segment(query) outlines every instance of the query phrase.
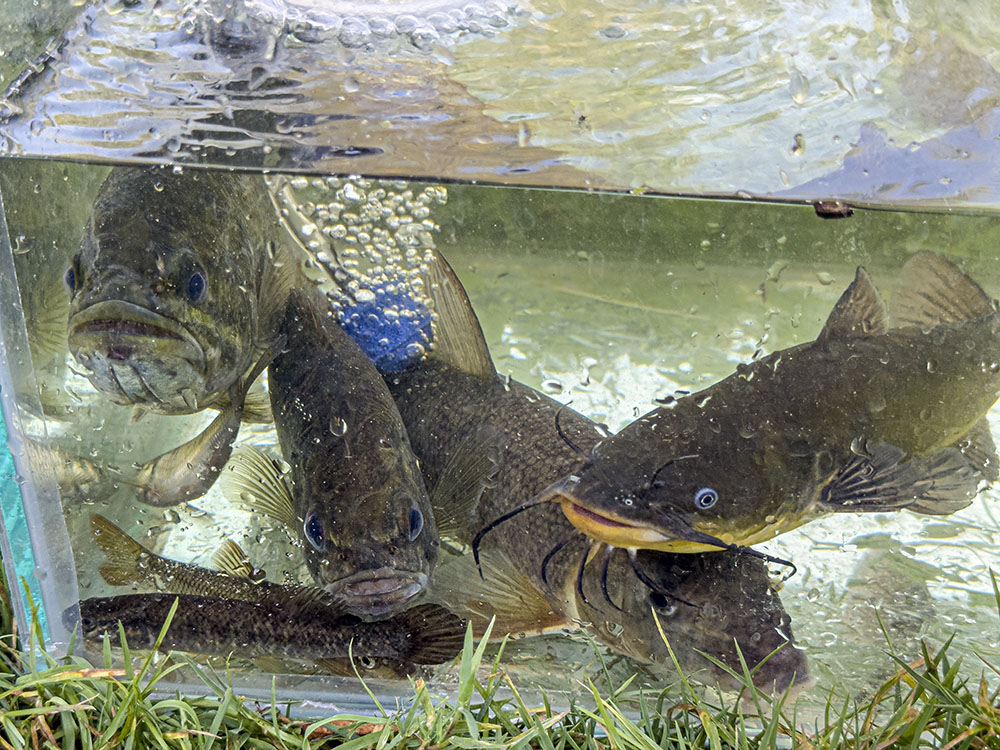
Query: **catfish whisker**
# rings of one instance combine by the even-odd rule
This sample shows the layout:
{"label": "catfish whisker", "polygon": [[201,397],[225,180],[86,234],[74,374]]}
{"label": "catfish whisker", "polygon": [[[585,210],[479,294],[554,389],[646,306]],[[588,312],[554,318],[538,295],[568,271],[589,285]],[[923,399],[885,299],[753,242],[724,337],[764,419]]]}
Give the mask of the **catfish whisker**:
{"label": "catfish whisker", "polygon": [[629,548],[628,553],[629,559],[633,570],[640,581],[653,591],[662,595],[669,599],[691,607],[696,607],[698,606],[680,598],[661,587],[655,582],[643,571],[637,560],[637,548]]}
{"label": "catfish whisker", "polygon": [[790,569],[788,573],[781,578],[781,583],[786,582],[797,573],[797,567],[793,562],[763,553],[750,547],[732,545],[729,548],[750,556],[764,560],[765,562],[774,563]]}
{"label": "catfish whisker", "polygon": [[554,419],[557,433],[562,440],[579,456],[586,460],[590,457],[566,435],[561,426],[559,418],[561,413],[564,409],[568,408],[569,404],[561,404],[556,411]]}
{"label": "catfish whisker", "polygon": [[549,500],[541,499],[536,497],[524,503],[513,510],[503,515],[491,522],[477,533],[472,542],[472,550],[475,561],[481,577],[485,580],[480,562],[479,548],[483,538],[486,534],[504,522],[524,511]]}
{"label": "catfish whisker", "polygon": [[592,606],[584,593],[583,584],[583,580],[585,568],[589,556],[590,550],[589,548],[583,551],[577,573],[576,582],[576,590],[581,600],[589,606]]}
{"label": "catfish whisker", "polygon": [[541,563],[541,577],[544,584],[549,585],[546,571],[548,565],[552,558],[568,544],[573,537],[571,536],[559,543],[548,552]]}
{"label": "catfish whisker", "polygon": [[600,579],[602,592],[607,602],[615,609],[621,613],[625,610],[614,603],[609,594],[607,581],[610,561],[613,554],[616,548],[612,546],[607,545],[603,557],[601,573]]}

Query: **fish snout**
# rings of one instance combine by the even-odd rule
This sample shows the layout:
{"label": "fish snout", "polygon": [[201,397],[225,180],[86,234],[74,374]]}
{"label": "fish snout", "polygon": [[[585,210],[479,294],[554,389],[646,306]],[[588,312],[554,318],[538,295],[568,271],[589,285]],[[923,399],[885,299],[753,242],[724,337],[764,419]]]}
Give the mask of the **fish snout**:
{"label": "fish snout", "polygon": [[323,588],[328,592],[338,597],[353,614],[376,617],[386,615],[401,608],[403,604],[422,592],[426,587],[428,579],[427,573],[413,571],[404,571],[384,567],[378,569],[362,571],[327,584]]}

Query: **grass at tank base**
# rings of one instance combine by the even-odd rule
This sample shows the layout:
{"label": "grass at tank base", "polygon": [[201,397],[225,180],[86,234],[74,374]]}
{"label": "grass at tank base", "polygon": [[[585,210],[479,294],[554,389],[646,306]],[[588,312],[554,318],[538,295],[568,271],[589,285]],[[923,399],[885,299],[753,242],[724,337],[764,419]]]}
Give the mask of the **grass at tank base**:
{"label": "grass at tank base", "polygon": [[[485,644],[476,645],[469,634],[460,658],[459,679],[453,694],[445,696],[418,679],[401,707],[386,704],[369,716],[323,710],[315,705],[297,707],[275,700],[263,704],[235,694],[223,671],[202,666],[180,653],[159,659],[133,654],[129,669],[116,669],[109,659],[95,667],[76,659],[65,665],[43,655],[32,661],[0,641],[0,747],[75,747],[79,737],[85,747],[113,747],[127,741],[138,747],[234,747],[314,749],[337,746],[348,748],[613,748],[617,750],[706,747],[719,748],[993,748],[1000,740],[1000,691],[983,681],[963,681],[947,655],[948,646],[924,645],[922,657],[909,663],[899,659],[899,669],[873,692],[853,699],[831,689],[825,714],[818,721],[806,723],[796,713],[795,703],[767,696],[749,687],[728,696],[694,689],[683,676],[675,690],[638,695],[630,681],[614,685],[602,679],[587,684],[587,697],[560,711],[545,701],[526,704],[503,666],[503,652],[484,662]],[[156,683],[178,668],[188,670],[204,683],[208,698],[155,695]],[[996,665],[985,664],[983,674],[1000,674]]]}

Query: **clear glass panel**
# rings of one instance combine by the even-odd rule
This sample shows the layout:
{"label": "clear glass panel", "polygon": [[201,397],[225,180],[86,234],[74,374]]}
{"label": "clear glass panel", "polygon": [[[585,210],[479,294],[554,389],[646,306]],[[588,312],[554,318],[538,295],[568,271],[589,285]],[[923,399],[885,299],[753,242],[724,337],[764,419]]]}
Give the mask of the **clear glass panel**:
{"label": "clear glass panel", "polygon": [[[448,663],[461,627],[437,610],[411,607],[428,601],[461,614],[481,633],[492,613],[514,638],[504,657],[520,684],[558,691],[584,677],[641,675],[636,689],[673,680],[657,619],[685,669],[710,684],[722,677],[695,649],[736,666],[733,638],[751,663],[787,643],[761,672],[761,683],[815,680],[820,704],[833,683],[862,691],[895,668],[884,652],[884,625],[898,653],[915,654],[919,637],[943,639],[958,630],[961,647],[995,655],[999,644],[976,623],[995,614],[988,571],[1000,535],[990,489],[966,502],[981,477],[966,467],[997,461],[988,436],[974,431],[978,454],[964,439],[995,398],[994,313],[907,329],[915,338],[859,366],[829,354],[845,339],[896,338],[902,328],[883,333],[877,312],[851,332],[843,307],[825,343],[815,341],[861,265],[898,315],[920,251],[943,252],[988,291],[997,290],[996,218],[861,210],[833,221],[806,207],[343,178],[77,165],[48,161],[3,160],[0,177],[17,284],[4,290],[22,299],[34,379],[16,389],[28,465],[58,482],[61,500],[40,491],[30,529],[36,556],[48,547],[59,591],[47,601],[50,619],[70,628],[77,595],[90,624],[127,613],[116,596],[136,592],[205,593],[239,600],[228,605],[184,599],[173,646],[238,657],[235,673],[252,685],[258,670],[291,672],[282,688],[335,699],[358,685],[322,675],[343,668],[337,638],[356,638],[355,654],[376,678],[418,672],[445,689],[456,677]],[[677,440],[627,444],[628,461],[602,477],[623,523],[686,464],[706,466],[719,508],[740,508],[720,536],[770,555],[768,563],[747,553],[674,554],[594,548],[570,524],[584,506],[534,506],[481,536],[482,579],[472,559],[475,536],[558,481],[563,495],[608,510],[565,477],[587,479],[612,446],[653,408],[668,415],[660,429]],[[365,432],[380,419],[351,356],[357,349],[309,316],[309,297],[295,292],[278,340],[264,338],[269,270],[245,282],[245,267],[281,258],[281,248],[237,262],[229,254],[271,233],[330,297],[320,298],[382,368],[410,441]],[[189,335],[209,354],[200,375],[219,371],[229,348],[247,357],[235,370],[237,382],[262,361],[274,417],[263,415],[257,386],[221,480],[212,484],[220,453],[192,451],[166,463],[155,458],[197,436],[227,413],[226,401],[178,388]],[[755,465],[816,519],[758,545],[753,529],[776,524],[746,474],[744,445],[761,446]],[[251,446],[274,458],[263,467],[292,477],[292,518],[279,521],[280,501],[267,514]],[[169,598],[127,603],[135,645],[155,634]],[[434,254],[447,258],[468,294],[498,374],[486,373],[477,333]],[[218,575],[217,552],[230,539],[247,555],[240,577]],[[373,624],[337,614],[346,605],[269,583],[326,587]],[[946,427],[933,448],[897,450],[896,444],[943,420]],[[804,360],[807,375],[773,388],[775,352],[791,367]],[[418,458],[422,476],[399,492],[400,455]],[[944,516],[894,510],[901,496],[950,512]],[[404,561],[406,544],[431,539],[441,546]],[[869,416],[844,427],[836,418],[854,402]],[[59,559],[58,538],[68,532],[73,558]],[[726,395],[725,377],[744,381],[735,398]],[[705,396],[728,401],[725,412],[711,412]],[[20,320],[9,306],[3,321],[5,335]],[[823,513],[870,505],[884,512]],[[278,212],[299,242],[277,231]],[[948,286],[963,301],[974,287]],[[799,423],[781,420],[798,403]],[[338,486],[347,472],[362,484]],[[390,694],[406,683],[378,683]]]}

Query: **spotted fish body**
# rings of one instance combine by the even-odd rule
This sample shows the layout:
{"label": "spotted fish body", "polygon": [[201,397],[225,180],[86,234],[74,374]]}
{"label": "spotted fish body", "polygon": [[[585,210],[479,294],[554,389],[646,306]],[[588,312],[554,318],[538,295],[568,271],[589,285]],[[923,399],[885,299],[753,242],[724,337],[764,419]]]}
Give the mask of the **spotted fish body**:
{"label": "spotted fish body", "polygon": [[353,612],[369,615],[383,615],[408,605],[425,587],[438,556],[439,540],[430,501],[403,423],[386,385],[368,358],[332,318],[325,297],[308,290],[292,291],[283,329],[287,344],[272,363],[269,380],[272,408],[283,454],[291,469],[292,520],[302,539],[307,562],[317,584],[338,595]]}
{"label": "spotted fish body", "polygon": [[560,503],[571,522],[588,535],[615,546],[685,552],[761,542],[828,512],[907,510],[932,514],[951,513],[969,504],[981,479],[996,478],[997,456],[984,416],[1000,394],[1000,319],[995,304],[976,284],[942,256],[921,252],[905,265],[890,313],[863,268],[842,296],[818,339],[739,366],[735,374],[704,390],[646,414],[594,448],[584,464],[541,494]]}
{"label": "spotted fish body", "polygon": [[231,172],[122,167],[113,169],[100,188],[79,251],[64,275],[70,293],[69,348],[95,388],[112,402],[162,414],[191,414],[211,406],[221,413],[198,437],[145,463],[134,477],[121,478],[139,488],[138,500],[152,505],[171,505],[195,499],[209,490],[229,456],[246,411],[245,404],[250,385],[268,362],[278,344],[278,332],[289,287],[298,282],[298,272],[262,177]]}
{"label": "spotted fish body", "polygon": [[284,301],[278,292],[291,269],[287,262],[278,218],[260,177],[232,172],[187,170],[180,172],[158,168],[114,168],[101,186],[79,251],[65,276],[71,294],[69,341],[71,351],[97,390],[116,403],[139,406],[164,414],[190,414],[227,398],[230,387],[254,366],[257,357],[273,343]]}

